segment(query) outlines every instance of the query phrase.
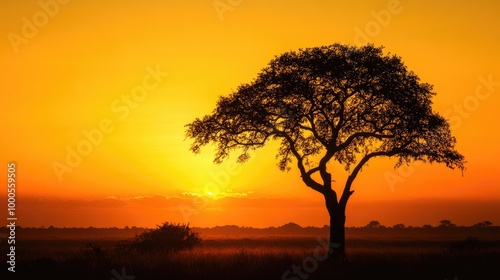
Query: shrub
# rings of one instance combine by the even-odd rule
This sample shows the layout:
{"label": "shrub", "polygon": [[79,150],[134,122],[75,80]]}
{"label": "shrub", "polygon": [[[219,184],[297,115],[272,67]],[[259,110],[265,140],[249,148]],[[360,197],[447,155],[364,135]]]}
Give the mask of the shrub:
{"label": "shrub", "polygon": [[479,251],[482,247],[482,245],[478,237],[471,237],[469,236],[463,241],[456,242],[452,243],[450,247],[450,251],[453,253],[471,253]]}
{"label": "shrub", "polygon": [[188,225],[175,224],[166,222],[161,225],[157,225],[156,229],[148,230],[139,235],[136,235],[135,237],[128,246],[122,246],[122,248],[129,247],[127,248],[145,252],[160,251],[174,251],[191,248],[201,243],[201,239],[198,233],[191,230]]}
{"label": "shrub", "polygon": [[103,253],[104,251],[101,245],[93,243],[89,241],[89,242],[86,243],[85,246],[82,251],[85,255],[92,257],[100,257]]}

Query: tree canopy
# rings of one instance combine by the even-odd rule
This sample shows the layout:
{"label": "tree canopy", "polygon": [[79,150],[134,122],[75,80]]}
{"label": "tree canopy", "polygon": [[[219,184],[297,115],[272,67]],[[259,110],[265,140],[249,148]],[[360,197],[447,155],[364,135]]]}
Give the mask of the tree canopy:
{"label": "tree canopy", "polygon": [[[215,163],[219,163],[233,151],[239,151],[239,162],[247,161],[250,151],[262,147],[270,140],[281,141],[277,156],[280,170],[288,170],[294,160],[306,185],[322,193],[330,192],[332,179],[327,166],[332,161],[337,162],[350,172],[344,191],[346,198],[351,194],[350,185],[362,167],[369,159],[380,156],[397,157],[396,165],[407,164],[414,160],[442,163],[449,167],[464,170],[464,157],[454,149],[456,141],[451,134],[448,122],[431,108],[434,92],[430,84],[420,82],[419,78],[404,65],[400,57],[383,53],[383,47],[368,45],[360,47],[338,44],[291,51],[274,58],[258,75],[252,82],[240,85],[231,95],[220,97],[214,112],[187,125],[187,136],[193,138],[192,151],[198,153],[201,147],[210,143],[216,143]],[[315,173],[319,173],[321,180],[312,178]]]}

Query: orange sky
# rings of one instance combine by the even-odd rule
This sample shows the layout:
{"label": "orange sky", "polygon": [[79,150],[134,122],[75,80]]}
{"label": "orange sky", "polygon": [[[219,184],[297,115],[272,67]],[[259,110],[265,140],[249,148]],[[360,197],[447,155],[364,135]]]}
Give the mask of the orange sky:
{"label": "orange sky", "polygon": [[[359,45],[369,42],[386,47],[386,51],[402,56],[404,62],[426,82],[435,85],[434,109],[449,118],[459,149],[468,161],[466,174],[435,165],[423,165],[393,170],[394,160],[373,160],[357,178],[348,210],[348,225],[363,225],[375,219],[384,224],[435,224],[445,217],[458,224],[471,224],[485,219],[500,225],[500,168],[498,164],[500,135],[497,113],[500,103],[500,39],[500,2],[491,0],[467,3],[404,0],[364,1],[159,1],[39,1],[0,1],[0,18],[2,81],[0,85],[0,114],[1,178],[6,178],[8,162],[15,161],[18,166],[18,223],[27,226],[153,226],[164,221],[189,222],[196,227],[229,224],[252,226],[278,225],[291,221],[304,225],[322,225],[328,222],[322,197],[304,186],[297,171],[281,174],[275,164],[276,143],[256,152],[251,162],[239,166],[231,159],[219,166],[212,164],[213,153],[208,147],[198,156],[188,151],[191,141],[184,136],[184,124],[211,112],[219,95],[227,95],[240,84],[251,81],[272,57],[286,51],[338,42]],[[340,188],[346,175],[339,166],[332,165],[331,170]],[[0,197],[7,196],[5,188]]]}

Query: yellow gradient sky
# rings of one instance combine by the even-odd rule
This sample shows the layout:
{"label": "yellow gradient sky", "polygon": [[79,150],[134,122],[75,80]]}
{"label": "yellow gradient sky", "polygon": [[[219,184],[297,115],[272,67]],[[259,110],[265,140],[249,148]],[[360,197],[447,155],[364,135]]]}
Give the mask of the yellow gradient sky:
{"label": "yellow gradient sky", "polygon": [[[15,161],[18,166],[18,213],[21,225],[30,226],[153,226],[164,221],[189,222],[196,227],[232,224],[251,226],[279,225],[291,221],[304,225],[322,225],[328,222],[322,197],[303,185],[297,172],[281,173],[276,166],[274,142],[257,152],[249,163],[239,166],[231,159],[219,166],[212,164],[213,152],[208,146],[199,156],[190,153],[184,125],[212,111],[218,96],[229,93],[242,83],[251,81],[273,57],[286,51],[335,43],[385,45],[386,51],[400,55],[407,66],[435,88],[434,109],[449,118],[460,151],[468,161],[466,174],[435,165],[420,165],[394,170],[392,160],[374,160],[358,177],[348,211],[348,225],[363,225],[374,219],[388,225],[399,223],[421,225],[447,218],[458,224],[472,224],[486,219],[500,225],[500,164],[498,109],[500,105],[500,1],[475,2],[390,0],[372,1],[268,1],[264,0],[240,1],[159,1],[69,1],[0,1],[1,34],[0,49],[1,80],[0,87],[0,114],[1,178],[6,178],[7,162]],[[346,175],[339,166],[332,165],[331,170],[340,188]],[[5,187],[0,197],[7,195]]]}

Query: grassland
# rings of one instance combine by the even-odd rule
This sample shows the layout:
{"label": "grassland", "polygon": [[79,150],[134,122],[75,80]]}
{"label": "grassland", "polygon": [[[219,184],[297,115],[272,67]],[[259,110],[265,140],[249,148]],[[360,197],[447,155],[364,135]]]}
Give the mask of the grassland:
{"label": "grassland", "polygon": [[205,237],[202,245],[191,250],[169,253],[143,253],[117,250],[120,239],[50,238],[38,239],[34,236],[18,240],[17,248],[16,275],[3,271],[1,279],[114,279],[118,280],[165,279],[285,279],[293,280],[302,279],[449,279],[500,279],[500,240],[499,231],[477,232],[478,239],[467,239],[468,231],[461,232],[438,231],[434,234],[423,235],[414,230],[392,231],[384,228],[384,231],[352,232],[347,242],[348,258],[342,263],[334,263],[325,259],[324,236],[285,236],[220,238],[215,236]]}

